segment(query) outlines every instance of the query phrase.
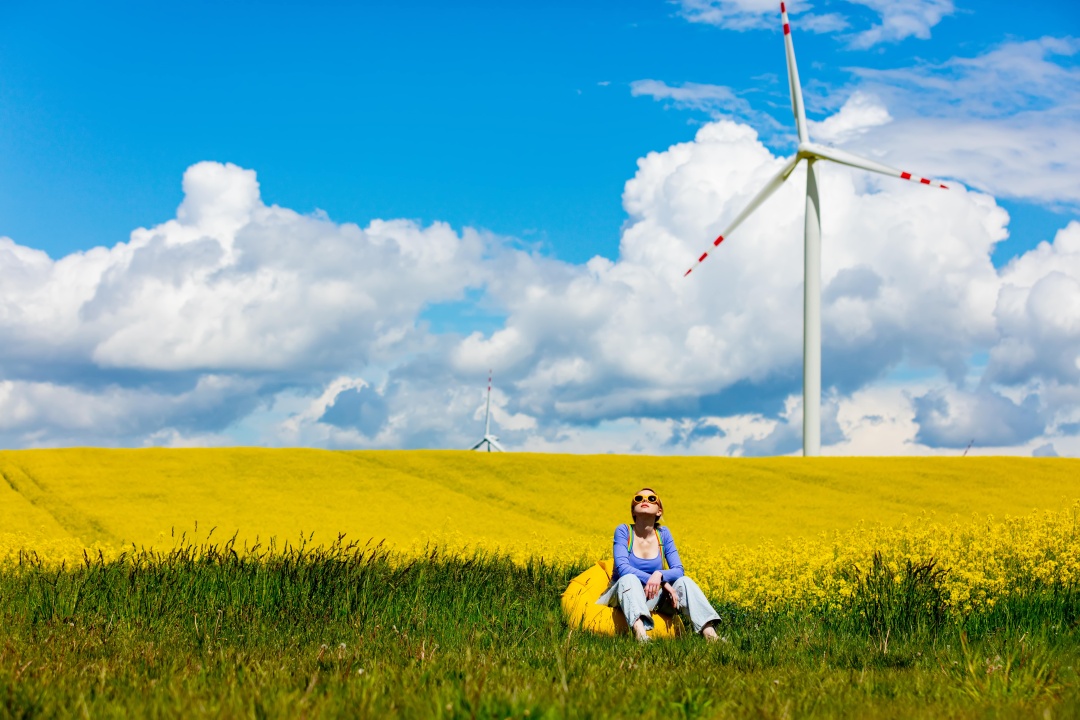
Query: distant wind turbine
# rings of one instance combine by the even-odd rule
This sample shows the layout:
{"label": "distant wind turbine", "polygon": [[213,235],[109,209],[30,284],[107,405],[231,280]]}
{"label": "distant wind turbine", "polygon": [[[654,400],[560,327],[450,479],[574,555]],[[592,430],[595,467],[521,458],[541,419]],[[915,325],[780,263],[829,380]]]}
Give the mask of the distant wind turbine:
{"label": "distant wind turbine", "polygon": [[819,160],[828,160],[845,165],[946,189],[945,185],[833,148],[812,143],[808,135],[802,94],[785,3],[781,2],[781,9],[791,100],[799,141],[797,152],[730,223],[684,275],[688,276],[708,255],[786,181],[801,160],[807,160],[807,175],[805,217],[803,401],[803,456],[816,456],[820,454],[821,348],[821,234],[818,191],[814,163]]}
{"label": "distant wind turbine", "polygon": [[489,379],[487,391],[487,396],[485,418],[485,433],[483,439],[471,448],[471,450],[479,450],[486,444],[488,453],[493,450],[504,452],[504,448],[498,443],[498,438],[490,433],[490,405],[492,386],[492,371],[489,369]]}

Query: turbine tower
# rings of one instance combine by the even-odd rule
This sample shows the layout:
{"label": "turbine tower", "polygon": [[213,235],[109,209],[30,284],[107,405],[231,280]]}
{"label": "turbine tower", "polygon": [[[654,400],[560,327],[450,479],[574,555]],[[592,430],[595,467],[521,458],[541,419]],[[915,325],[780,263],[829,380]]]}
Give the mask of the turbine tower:
{"label": "turbine tower", "polygon": [[814,164],[820,159],[945,189],[945,185],[833,148],[811,142],[808,134],[802,92],[797,70],[789,22],[785,2],[780,3],[792,108],[799,140],[797,152],[730,223],[683,276],[688,276],[708,255],[788,179],[800,161],[806,160],[807,171],[805,214],[803,398],[803,456],[816,456],[820,454],[821,350],[821,234],[818,189]]}
{"label": "turbine tower", "polygon": [[485,417],[485,433],[483,439],[471,448],[471,450],[479,450],[486,444],[488,453],[493,450],[504,452],[504,448],[498,443],[498,438],[490,433],[490,405],[492,386],[492,371],[489,369],[489,380],[487,390],[487,395]]}

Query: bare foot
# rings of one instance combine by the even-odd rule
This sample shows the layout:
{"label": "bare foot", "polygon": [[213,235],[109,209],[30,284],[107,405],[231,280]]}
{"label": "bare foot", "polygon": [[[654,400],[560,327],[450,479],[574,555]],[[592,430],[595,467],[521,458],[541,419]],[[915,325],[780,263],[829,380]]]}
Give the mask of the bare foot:
{"label": "bare foot", "polygon": [[639,618],[634,624],[633,628],[636,638],[640,642],[646,642],[650,641],[644,626],[643,620]]}
{"label": "bare foot", "polygon": [[712,625],[709,625],[704,628],[701,633],[706,640],[710,642],[714,642],[719,640],[719,637],[716,632]]}

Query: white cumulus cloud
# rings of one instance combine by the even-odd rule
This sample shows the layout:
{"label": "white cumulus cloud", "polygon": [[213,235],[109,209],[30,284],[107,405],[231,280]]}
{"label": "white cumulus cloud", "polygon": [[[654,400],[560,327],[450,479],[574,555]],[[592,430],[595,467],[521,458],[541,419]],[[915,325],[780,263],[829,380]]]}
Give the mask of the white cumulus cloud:
{"label": "white cumulus cloud", "polygon": [[66,363],[83,363],[94,367],[151,371],[276,371],[336,367],[347,357],[377,357],[413,340],[417,313],[428,303],[459,299],[467,288],[483,283],[485,239],[473,230],[460,235],[443,223],[424,228],[411,221],[373,221],[366,229],[261,203],[254,173],[228,164],[202,163],[192,166],[184,176],[185,198],[174,220],[133,232],[128,242],[71,255],[54,262],[42,253],[0,238],[0,329],[6,340],[0,352],[0,362],[37,364],[56,354]]}
{"label": "white cumulus cloud", "polygon": [[[477,333],[464,339],[452,354],[457,369],[475,372],[492,365],[513,370],[520,405],[536,417],[589,422],[643,414],[693,412],[704,395],[718,398],[742,383],[763,383],[781,377],[794,390],[801,360],[803,175],[798,173],[688,279],[682,274],[713,236],[782,164],[746,126],[717,121],[702,128],[694,140],[642,158],[637,175],[627,184],[623,202],[630,216],[617,262],[597,261],[578,267],[530,257],[512,282],[491,281],[488,291],[509,313],[504,328],[487,336]],[[824,278],[826,382],[850,390],[882,375],[901,362],[920,363],[959,378],[971,353],[995,341],[994,305],[999,279],[989,259],[994,244],[1005,236],[1006,214],[987,196],[961,189],[947,193],[826,166],[821,173],[825,241]],[[733,397],[731,412],[741,410]]]}
{"label": "white cumulus cloud", "polygon": [[956,10],[952,0],[848,0],[849,2],[869,8],[880,15],[880,23],[858,33],[851,40],[851,46],[858,48],[867,48],[883,42],[895,42],[911,37],[925,40],[931,37],[931,29]]}
{"label": "white cumulus cloud", "polygon": [[1045,242],[1009,263],[1002,271],[1002,285],[995,308],[995,315],[1003,337],[991,350],[987,375],[990,380],[1006,384],[1022,383],[1034,379],[1061,384],[1080,385],[1080,222],[1074,221],[1057,233],[1053,243]]}
{"label": "white cumulus cloud", "polygon": [[[748,126],[725,120],[708,123],[691,140],[642,157],[622,196],[627,215],[618,256],[577,264],[514,249],[512,243],[472,230],[389,219],[360,227],[261,203],[255,173],[230,165],[200,162],[184,175],[185,199],[173,220],[133,232],[129,241],[56,259],[5,238],[0,246],[0,440],[9,445],[251,442],[345,447],[469,447],[480,438],[487,369],[495,367],[494,430],[510,448],[565,451],[788,453],[798,449],[801,422],[803,171],[798,172],[688,278],[683,273],[715,235],[783,164]],[[1080,452],[1080,222],[998,271],[989,261],[995,245],[1008,235],[1008,216],[989,195],[959,187],[946,192],[822,163],[820,169],[823,235],[823,306],[826,451],[850,453],[953,452],[971,440],[1000,452]],[[468,297],[506,318],[489,332],[435,333],[421,319],[427,307]],[[860,142],[888,123],[868,95],[816,127],[837,141]]]}
{"label": "white cumulus cloud", "polygon": [[[892,69],[851,68],[858,86],[840,112],[817,126],[817,132],[834,130],[827,124],[858,126],[859,131],[836,139],[855,150],[927,175],[954,177],[999,197],[1023,199],[1050,206],[1080,207],[1080,69],[1065,61],[1080,51],[1080,40],[1050,37],[1032,41],[1007,42],[976,57],[955,57],[939,64],[924,63]],[[887,116],[892,122],[878,122]]]}

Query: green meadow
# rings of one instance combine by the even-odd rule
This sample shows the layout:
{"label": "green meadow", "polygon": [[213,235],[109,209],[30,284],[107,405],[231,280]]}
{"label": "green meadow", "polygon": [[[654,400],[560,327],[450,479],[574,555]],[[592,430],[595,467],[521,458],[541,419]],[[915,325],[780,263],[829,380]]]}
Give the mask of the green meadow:
{"label": "green meadow", "polygon": [[139,551],[111,560],[86,556],[81,564],[56,569],[28,555],[0,572],[0,717],[9,718],[58,717],[211,717],[658,718],[935,717],[1075,717],[1079,715],[1080,594],[1075,587],[1041,587],[976,614],[957,619],[943,614],[933,566],[910,568],[901,576],[868,573],[848,606],[826,613],[756,613],[717,603],[723,617],[719,644],[688,636],[641,645],[625,637],[593,637],[565,625],[558,596],[580,567],[514,562],[497,555],[447,556],[434,549],[419,558],[394,557],[378,546],[293,547],[243,554],[228,544],[180,547],[165,553]]}

